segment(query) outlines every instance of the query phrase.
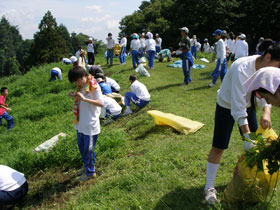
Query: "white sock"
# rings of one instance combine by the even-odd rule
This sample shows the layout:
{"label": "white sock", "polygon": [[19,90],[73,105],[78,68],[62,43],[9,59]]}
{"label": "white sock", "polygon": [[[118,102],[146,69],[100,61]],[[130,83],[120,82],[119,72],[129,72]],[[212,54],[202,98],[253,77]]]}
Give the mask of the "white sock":
{"label": "white sock", "polygon": [[130,108],[130,106],[126,106],[126,110],[131,111]]}
{"label": "white sock", "polygon": [[219,166],[221,164],[216,164],[208,162],[207,162],[206,179],[206,184],[204,189],[207,190],[211,188],[214,188],[215,180]]}

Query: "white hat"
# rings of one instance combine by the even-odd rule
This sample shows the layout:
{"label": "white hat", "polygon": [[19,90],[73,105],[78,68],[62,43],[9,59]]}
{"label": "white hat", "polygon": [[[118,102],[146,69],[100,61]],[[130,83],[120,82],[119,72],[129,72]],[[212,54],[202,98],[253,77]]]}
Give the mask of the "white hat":
{"label": "white hat", "polygon": [[90,38],[87,40],[92,41],[93,40],[92,37],[88,37]]}
{"label": "white hat", "polygon": [[244,34],[240,34],[238,37],[242,39],[245,39],[246,37],[246,35]]}
{"label": "white hat", "polygon": [[186,27],[183,27],[181,28],[178,29],[185,32],[185,33],[189,33],[189,29]]}
{"label": "white hat", "polygon": [[147,37],[152,38],[153,38],[153,34],[151,32],[147,32],[146,35]]}
{"label": "white hat", "polygon": [[77,62],[77,57],[75,56],[71,56],[70,59],[72,62],[73,63]]}

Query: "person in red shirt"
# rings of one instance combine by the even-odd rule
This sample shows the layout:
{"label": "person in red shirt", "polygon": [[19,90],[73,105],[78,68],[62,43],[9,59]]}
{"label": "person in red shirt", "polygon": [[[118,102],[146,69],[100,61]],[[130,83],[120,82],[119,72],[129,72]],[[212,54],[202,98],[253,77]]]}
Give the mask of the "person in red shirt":
{"label": "person in red shirt", "polygon": [[5,103],[6,96],[8,95],[8,89],[7,87],[3,87],[1,88],[0,103],[0,127],[2,124],[2,118],[3,118],[7,121],[7,125],[8,129],[9,130],[13,128],[14,128],[14,124],[13,117],[8,114],[9,111],[11,111],[11,109],[7,107],[9,106],[6,104]]}

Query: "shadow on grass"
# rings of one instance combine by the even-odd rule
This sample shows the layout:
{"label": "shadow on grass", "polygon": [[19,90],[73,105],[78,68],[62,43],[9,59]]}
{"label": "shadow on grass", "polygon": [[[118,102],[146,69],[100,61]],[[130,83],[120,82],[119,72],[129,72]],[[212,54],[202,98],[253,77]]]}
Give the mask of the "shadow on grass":
{"label": "shadow on grass", "polygon": [[182,83],[177,83],[175,84],[171,84],[164,86],[162,86],[150,89],[149,92],[158,91],[164,90],[169,88],[181,86],[182,86],[186,85]]}
{"label": "shadow on grass", "polygon": [[166,125],[167,126],[162,126],[154,125],[154,126],[139,135],[138,134],[135,138],[134,136],[134,140],[140,140],[144,139],[151,134],[156,134],[163,133],[165,129],[170,128],[170,127]]}
{"label": "shadow on grass", "polygon": [[201,87],[192,88],[194,89],[189,89],[189,91],[197,91],[206,89],[210,89],[209,88],[208,86],[199,86]]}

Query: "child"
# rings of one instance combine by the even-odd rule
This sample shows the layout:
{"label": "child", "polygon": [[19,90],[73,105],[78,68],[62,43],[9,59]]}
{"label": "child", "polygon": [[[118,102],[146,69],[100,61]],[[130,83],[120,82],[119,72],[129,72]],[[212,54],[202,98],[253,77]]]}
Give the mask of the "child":
{"label": "child", "polygon": [[[139,36],[135,33],[131,35],[132,39],[130,46],[130,49],[132,58],[133,68],[136,69],[136,67],[140,64],[138,57],[139,51],[141,47],[141,42],[140,44]],[[137,66],[136,65],[137,63]]]}
{"label": "child", "polygon": [[50,73],[50,81],[52,81],[56,80],[57,77],[59,79],[57,80],[62,80],[62,69],[57,67],[56,67],[52,68],[52,69]]}
{"label": "child", "polygon": [[0,172],[1,170],[0,177],[0,209],[13,209],[13,206],[18,202],[27,194],[28,190],[28,184],[23,174],[9,167],[4,165],[0,165]]}
{"label": "child", "polygon": [[113,93],[119,93],[120,89],[120,87],[118,83],[113,79],[109,77],[105,77],[104,74],[100,73],[99,73],[97,74],[96,74],[95,78],[98,79],[98,78],[102,78],[103,80],[104,81],[109,85]]}
{"label": "child", "polygon": [[112,33],[108,33],[108,37],[106,38],[107,42],[107,58],[106,56],[107,61],[107,65],[109,64],[108,62],[110,58],[110,66],[114,65],[113,64],[113,58],[115,45],[115,41],[112,37]]}
{"label": "child", "polygon": [[234,60],[236,60],[242,57],[248,56],[248,43],[244,40],[246,39],[246,35],[244,34],[242,34],[238,36],[239,40],[237,41],[235,45],[235,49],[234,53],[235,55]]}
{"label": "child", "polygon": [[169,62],[172,61],[171,55],[173,50],[173,49],[171,46],[170,48],[161,50],[158,55],[159,59],[159,62],[162,62],[163,60],[163,58],[167,57],[167,61]]}
{"label": "child", "polygon": [[227,71],[226,54],[226,50],[224,42],[222,38],[222,33],[223,31],[219,29],[217,29],[213,34],[213,35],[218,40],[216,48],[216,53],[217,63],[216,67],[212,73],[211,75],[212,77],[212,83],[207,86],[212,87],[215,85],[218,78],[220,76],[222,82]]}
{"label": "child", "polygon": [[180,56],[182,60],[182,67],[184,75],[184,82],[187,86],[192,80],[191,75],[191,67],[193,64],[193,57],[190,51],[190,40],[188,36],[189,31],[187,27],[183,27],[178,29],[181,31],[181,36],[182,38],[179,44],[179,49],[182,53],[181,52]]}
{"label": "child", "polygon": [[142,108],[147,105],[150,101],[150,95],[145,85],[138,81],[136,75],[131,75],[129,78],[129,80],[131,84],[131,92],[126,92],[125,95],[125,103],[126,109],[123,115],[125,115],[124,116],[132,113],[131,109],[130,108],[130,102],[131,102],[137,106],[138,108]]}
{"label": "child", "polygon": [[78,62],[77,64],[78,60],[76,56],[71,56],[70,59],[73,65],[73,67],[77,66],[78,64]]}
{"label": "child", "polygon": [[83,68],[84,70],[86,67],[86,51],[82,50],[80,51],[80,55],[77,62],[77,65]]}
{"label": "child", "polygon": [[105,95],[103,96],[104,106],[102,109],[106,112],[105,118],[108,120],[105,123],[106,125],[112,122],[117,119],[120,115],[122,110],[122,107],[117,103],[115,99],[112,98]]}
{"label": "child", "polygon": [[142,33],[140,39],[141,48],[140,55],[141,59],[144,55],[144,52],[146,44],[144,43],[146,42],[145,37],[145,33]]}
{"label": "child", "polygon": [[111,87],[101,78],[97,78],[97,81],[100,87],[103,94],[104,95],[106,95],[112,93]]}
{"label": "child", "polygon": [[203,48],[203,52],[208,53],[210,53],[210,46],[207,38],[205,38],[204,41]]}
{"label": "child", "polygon": [[121,52],[119,56],[120,60],[120,64],[123,64],[121,65],[125,64],[126,49],[127,41],[126,36],[125,38],[125,34],[123,31],[121,34],[120,48],[121,46]]}
{"label": "child", "polygon": [[145,46],[146,44],[145,51],[147,51],[148,55],[148,65],[151,70],[153,68],[156,51],[156,47],[155,49],[156,44],[155,40],[153,38],[153,34],[151,32],[147,32],[146,36],[149,38],[146,40]]}
{"label": "child", "polygon": [[156,53],[159,53],[161,50],[162,38],[160,38],[159,34],[156,34],[156,40],[155,38],[156,44],[155,48],[156,46]]}
{"label": "child", "polygon": [[3,87],[1,88],[0,103],[0,127],[2,124],[2,118],[4,118],[7,122],[7,126],[8,130],[12,130],[10,129],[14,128],[14,124],[13,117],[8,114],[12,109],[8,108],[8,105],[6,104],[5,103],[6,96],[8,95],[8,89],[7,87]]}
{"label": "child", "polygon": [[87,44],[87,48],[88,62],[89,65],[94,65],[95,58],[94,53],[95,44],[93,43],[93,39],[90,37]]}
{"label": "child", "polygon": [[[257,55],[241,58],[236,61],[232,64],[221,85],[217,98],[215,117],[214,133],[212,147],[207,161],[206,180],[206,184],[204,190],[205,199],[207,203],[212,204],[217,202],[216,191],[214,187],[216,175],[219,167],[221,158],[224,150],[228,148],[229,143],[232,130],[235,122],[237,122],[239,126],[241,135],[246,137],[248,133],[257,131],[258,125],[256,115],[256,110],[252,103],[252,94],[245,91],[244,82],[258,70],[265,67],[280,67],[280,43],[274,44],[270,42],[265,51],[264,55],[261,56]],[[261,100],[261,104],[263,112],[260,122],[260,124],[264,129],[271,128],[270,107],[265,100]],[[247,149],[247,144],[244,142],[244,149]]]}
{"label": "child", "polygon": [[96,78],[94,79],[97,79],[96,75],[99,74],[103,74],[104,76],[104,71],[102,69],[100,65],[88,65],[86,66],[89,73],[94,77]]}
{"label": "child", "polygon": [[74,114],[74,118],[75,130],[77,130],[77,138],[79,150],[81,154],[84,163],[84,167],[78,171],[77,175],[80,175],[79,181],[86,181],[92,178],[96,178],[95,167],[95,153],[94,151],[100,129],[99,114],[100,116],[101,109],[104,105],[102,93],[100,88],[93,76],[89,75],[86,70],[79,66],[76,66],[71,69],[68,74],[69,81],[76,84],[77,88],[77,93],[70,92],[69,95],[75,97]]}
{"label": "child", "polygon": [[72,64],[72,63],[71,59],[67,58],[61,58],[62,62],[63,63],[67,65]]}
{"label": "child", "polygon": [[197,50],[196,46],[197,42],[196,35],[193,35],[193,38],[190,39],[191,52],[192,54],[195,58],[196,60],[197,58],[197,54],[196,56]]}

